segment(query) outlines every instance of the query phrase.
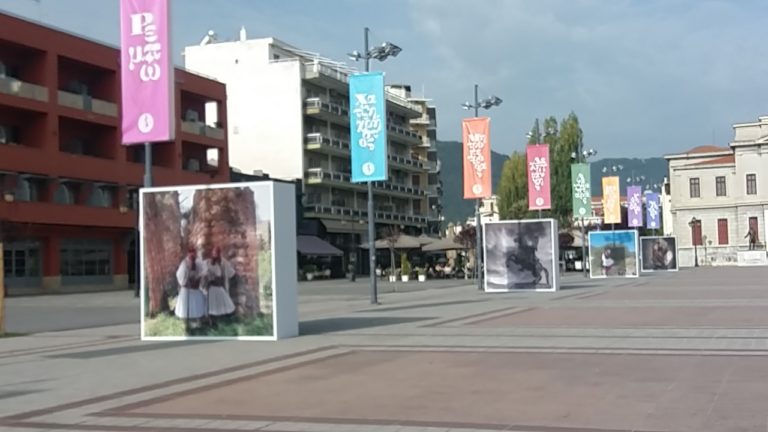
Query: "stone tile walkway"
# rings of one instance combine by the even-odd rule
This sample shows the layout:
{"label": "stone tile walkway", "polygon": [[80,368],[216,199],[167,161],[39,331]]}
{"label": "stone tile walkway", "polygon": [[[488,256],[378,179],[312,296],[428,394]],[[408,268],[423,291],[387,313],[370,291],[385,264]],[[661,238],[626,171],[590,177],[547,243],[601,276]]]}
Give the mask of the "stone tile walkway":
{"label": "stone tile walkway", "polygon": [[555,293],[482,294],[470,285],[382,295],[383,305],[373,307],[362,297],[342,300],[330,299],[302,307],[302,337],[274,343],[232,342],[171,343],[137,341],[137,324],[44,334],[0,341],[0,430],[177,431],[424,431],[613,432],[629,431],[680,432],[764,431],[768,426],[768,401],[764,396],[768,372],[768,269],[704,268],[625,280],[591,281],[569,276],[562,291]]}

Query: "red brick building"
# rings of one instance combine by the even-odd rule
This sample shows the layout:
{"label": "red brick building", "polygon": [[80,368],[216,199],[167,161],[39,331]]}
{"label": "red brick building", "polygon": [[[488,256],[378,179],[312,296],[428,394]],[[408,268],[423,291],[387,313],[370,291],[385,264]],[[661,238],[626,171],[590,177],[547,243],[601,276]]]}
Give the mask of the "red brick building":
{"label": "red brick building", "polygon": [[[119,49],[8,15],[0,14],[0,236],[4,243],[4,271],[6,287],[11,295],[28,293],[128,289],[134,273],[137,192],[143,181],[144,148],[121,146]],[[226,127],[226,88],[222,83],[178,69],[175,73],[177,125],[175,141],[153,145],[153,185],[221,183],[229,180]]]}

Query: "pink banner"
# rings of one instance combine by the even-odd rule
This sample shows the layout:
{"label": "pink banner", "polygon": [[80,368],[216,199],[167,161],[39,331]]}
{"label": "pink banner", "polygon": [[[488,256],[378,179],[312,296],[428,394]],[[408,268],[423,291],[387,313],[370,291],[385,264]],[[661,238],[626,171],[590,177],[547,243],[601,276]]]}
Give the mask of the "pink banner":
{"label": "pink banner", "polygon": [[122,142],[126,145],[171,141],[175,139],[174,93],[174,72],[170,39],[170,25],[169,0],[120,0],[121,46]]}
{"label": "pink banner", "polygon": [[527,145],[528,186],[529,210],[543,210],[551,208],[550,173],[549,146],[546,144]]}

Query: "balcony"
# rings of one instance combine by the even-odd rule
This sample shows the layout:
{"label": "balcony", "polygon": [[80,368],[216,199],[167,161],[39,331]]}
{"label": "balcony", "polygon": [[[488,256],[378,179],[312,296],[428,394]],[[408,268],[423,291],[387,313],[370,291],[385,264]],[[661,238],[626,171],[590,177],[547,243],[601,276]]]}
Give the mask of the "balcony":
{"label": "balcony", "polygon": [[442,188],[438,185],[428,185],[426,191],[429,196],[440,196],[442,191],[441,190]]}
{"label": "balcony", "polygon": [[421,135],[401,126],[389,123],[387,125],[388,133],[389,137],[393,139],[407,143],[413,145],[420,145],[423,143],[423,139]]}
{"label": "balcony", "polygon": [[[352,221],[356,222],[365,221],[368,215],[367,211],[342,207],[331,206],[320,204],[311,204],[304,207],[305,216],[312,217],[325,217]],[[377,223],[383,223],[400,224],[420,226],[427,224],[427,218],[423,216],[411,215],[386,211],[375,211],[375,218]]]}
{"label": "balcony", "polygon": [[388,159],[392,164],[413,171],[419,172],[425,170],[425,165],[421,160],[402,156],[398,155],[389,154]]}
{"label": "balcony", "polygon": [[225,133],[224,129],[210,126],[202,122],[196,121],[181,121],[181,130],[185,133],[212,138],[218,140],[225,140]]}
{"label": "balcony", "polygon": [[387,110],[395,111],[405,116],[410,119],[418,118],[423,116],[420,106],[415,104],[400,96],[385,90],[386,100],[391,103],[387,104]]}
{"label": "balcony", "polygon": [[303,79],[317,83],[320,87],[326,87],[334,89],[338,91],[348,91],[348,73],[333,67],[317,62],[304,62],[302,65],[302,75]]}
{"label": "balcony", "polygon": [[339,102],[333,102],[317,97],[307,98],[304,103],[305,114],[327,121],[335,122],[340,124],[349,125],[349,108]]}
{"label": "balcony", "polygon": [[88,95],[78,94],[66,91],[60,90],[58,92],[58,101],[59,105],[111,117],[118,117],[118,109],[117,104],[92,97]]}
{"label": "balcony", "polygon": [[351,175],[346,173],[328,170],[321,168],[311,168],[306,171],[306,182],[308,185],[317,184],[323,184],[351,189],[365,190],[368,187],[363,183],[351,183]]}
{"label": "balcony", "polygon": [[5,76],[7,77],[0,77],[0,93],[42,102],[48,102],[49,97],[47,88],[42,86],[22,81],[18,79]]}
{"label": "balcony", "polygon": [[350,153],[350,145],[348,139],[330,137],[322,133],[310,133],[305,136],[305,149],[307,150],[320,151],[340,156],[345,156],[349,157]]}
{"label": "balcony", "polygon": [[431,121],[427,115],[421,115],[423,116],[413,119],[410,120],[410,124],[417,125],[422,125],[429,126]]}
{"label": "balcony", "polygon": [[427,160],[426,166],[429,173],[436,174],[440,172],[441,168],[441,163],[438,159],[437,161]]}
{"label": "balcony", "polygon": [[[323,168],[311,168],[306,171],[305,180],[307,185],[312,185],[323,184],[331,186],[342,187],[348,189],[363,190],[367,190],[367,183],[352,183],[350,174],[341,172],[328,170]],[[406,198],[422,197],[427,196],[427,192],[419,188],[397,184],[392,182],[374,182],[373,185],[376,190],[384,194],[398,196]]]}
{"label": "balcony", "polygon": [[374,188],[388,194],[407,198],[422,197],[427,196],[426,191],[418,188],[391,182],[374,182]]}
{"label": "balcony", "polygon": [[433,221],[437,221],[442,220],[442,216],[440,212],[436,210],[433,209],[429,211],[427,216],[428,220]]}

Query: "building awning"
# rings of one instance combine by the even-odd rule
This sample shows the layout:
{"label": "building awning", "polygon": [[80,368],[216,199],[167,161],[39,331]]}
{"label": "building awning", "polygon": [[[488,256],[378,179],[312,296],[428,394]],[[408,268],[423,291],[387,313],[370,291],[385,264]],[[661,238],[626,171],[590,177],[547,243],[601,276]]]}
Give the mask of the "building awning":
{"label": "building awning", "polygon": [[322,256],[339,256],[344,255],[342,251],[329,243],[315,236],[298,235],[297,238],[297,251],[303,255]]}
{"label": "building awning", "polygon": [[321,219],[322,222],[326,229],[327,233],[365,233],[367,230],[367,224],[363,224],[355,222],[349,221],[340,221],[325,219]]}

